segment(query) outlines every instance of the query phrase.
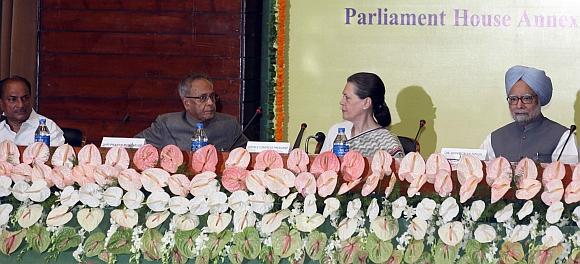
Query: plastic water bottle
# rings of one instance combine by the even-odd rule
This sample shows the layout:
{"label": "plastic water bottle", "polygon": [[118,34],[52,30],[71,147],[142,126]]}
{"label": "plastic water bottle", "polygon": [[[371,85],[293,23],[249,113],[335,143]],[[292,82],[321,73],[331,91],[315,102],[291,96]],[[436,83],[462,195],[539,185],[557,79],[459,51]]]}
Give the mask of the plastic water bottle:
{"label": "plastic water bottle", "polygon": [[208,138],[206,132],[205,132],[203,123],[200,122],[196,124],[196,129],[191,139],[191,151],[194,152],[199,149],[207,145],[208,145]]}
{"label": "plastic water bottle", "polygon": [[34,141],[35,142],[42,142],[46,144],[46,145],[50,147],[50,131],[49,131],[47,126],[46,125],[46,119],[40,119],[39,121],[39,125],[35,132]]}
{"label": "plastic water bottle", "polygon": [[345,132],[345,128],[338,128],[338,134],[335,139],[333,145],[333,153],[339,157],[343,157],[349,150],[349,143],[347,142],[347,138]]}

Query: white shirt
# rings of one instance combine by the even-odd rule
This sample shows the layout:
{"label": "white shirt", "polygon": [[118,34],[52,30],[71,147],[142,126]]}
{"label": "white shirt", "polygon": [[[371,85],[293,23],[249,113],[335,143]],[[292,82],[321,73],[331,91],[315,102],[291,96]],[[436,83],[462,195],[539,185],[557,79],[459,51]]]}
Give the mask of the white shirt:
{"label": "white shirt", "polygon": [[[573,164],[578,163],[579,160],[578,155],[578,150],[575,137],[573,134],[568,141],[561,156],[560,161],[564,163]],[[486,151],[486,160],[492,160],[496,158],[492,145],[491,138],[491,132],[486,138],[480,147],[482,149]],[[566,130],[561,137],[552,155],[552,161],[556,161],[561,152],[567,138],[570,133],[570,130]]]}
{"label": "white shirt", "polygon": [[353,123],[349,121],[344,121],[333,125],[329,130],[326,137],[322,149],[321,147],[321,152],[330,151],[332,150],[334,140],[338,134],[338,128],[345,128],[345,133],[347,138],[350,139],[351,137],[351,132],[353,125]]}
{"label": "white shirt", "polygon": [[5,140],[9,140],[13,141],[16,145],[23,146],[27,146],[34,143],[34,136],[35,132],[39,125],[39,120],[42,118],[46,119],[46,124],[49,130],[50,134],[50,141],[51,147],[56,147],[64,144],[64,139],[63,132],[57,125],[54,121],[36,113],[33,109],[28,119],[22,124],[18,133],[12,131],[9,125],[6,120],[0,122],[0,142]]}

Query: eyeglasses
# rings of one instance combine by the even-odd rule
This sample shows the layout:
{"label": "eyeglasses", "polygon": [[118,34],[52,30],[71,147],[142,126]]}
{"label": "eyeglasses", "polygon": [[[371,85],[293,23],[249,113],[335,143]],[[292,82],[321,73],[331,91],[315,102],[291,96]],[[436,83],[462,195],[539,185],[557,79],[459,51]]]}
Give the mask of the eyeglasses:
{"label": "eyeglasses", "polygon": [[210,98],[214,103],[219,101],[220,98],[219,95],[215,94],[216,93],[212,93],[208,95],[196,96],[183,96],[186,98],[193,99],[197,100],[198,103],[206,103]]}
{"label": "eyeglasses", "polygon": [[523,104],[532,104],[535,97],[534,95],[524,95],[522,96],[508,96],[507,99],[508,104],[512,105],[516,105],[517,104],[519,100],[521,100]]}

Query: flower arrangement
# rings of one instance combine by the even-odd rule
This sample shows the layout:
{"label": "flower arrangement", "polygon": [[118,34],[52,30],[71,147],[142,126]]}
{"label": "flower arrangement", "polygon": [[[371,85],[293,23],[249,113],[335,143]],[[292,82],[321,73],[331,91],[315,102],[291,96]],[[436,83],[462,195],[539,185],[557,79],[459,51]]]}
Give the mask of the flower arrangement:
{"label": "flower arrangement", "polygon": [[[351,157],[358,161],[358,155],[352,154],[335,164],[331,153],[317,156],[308,171],[289,171],[275,157],[256,159],[254,166],[264,169],[247,171],[248,163],[242,161],[250,154],[239,148],[230,154],[225,163],[230,170],[190,173],[181,166],[174,175],[163,169],[154,167],[137,172],[126,165],[113,166],[108,157],[103,165],[99,154],[81,150],[70,164],[52,165],[51,170],[39,170],[49,158],[43,151],[34,153],[29,164],[17,162],[18,158],[0,160],[0,253],[18,258],[32,250],[43,254],[49,262],[65,251],[73,251],[74,260],[81,262],[94,257],[109,263],[124,262],[138,263],[143,260],[156,260],[166,263],[184,263],[191,259],[201,263],[229,261],[235,263],[251,260],[276,264],[283,260],[299,263],[309,260],[331,263],[373,262],[381,263],[577,263],[580,259],[580,205],[570,197],[575,193],[563,196],[580,176],[580,166],[575,166],[571,179],[558,199],[548,186],[541,195],[538,191],[532,198],[550,195],[549,199],[500,199],[492,203],[493,183],[486,182],[490,178],[512,177],[521,171],[496,170],[490,163],[485,183],[477,184],[475,193],[486,189],[489,193],[474,197],[440,188],[441,193],[422,191],[422,186],[432,181],[427,178],[430,161],[423,164],[416,156],[412,164],[392,159],[387,153],[379,151],[370,163],[371,175],[360,176],[356,169],[359,163],[346,160]],[[465,186],[479,179],[480,172],[474,160],[466,158],[457,166],[457,182],[464,183],[450,190],[466,190]],[[370,190],[365,196],[357,187],[340,194],[339,182],[347,186],[355,179]],[[553,163],[544,169],[545,178],[564,180],[551,173],[562,164]],[[439,166],[438,177],[446,178],[447,166]],[[55,178],[73,179],[60,186],[55,184]],[[286,159],[286,167],[299,168],[291,158]],[[60,166],[69,166],[70,174],[54,175],[64,170]],[[524,189],[520,182],[509,183],[510,188]],[[328,188],[330,193],[322,197],[319,192]],[[367,181],[378,181],[372,189]],[[130,176],[138,173],[137,184]],[[205,164],[212,161],[195,159]],[[415,185],[412,196],[407,193]],[[524,176],[531,179],[533,172]],[[108,151],[125,151],[114,148]],[[526,166],[526,172],[534,171]]]}

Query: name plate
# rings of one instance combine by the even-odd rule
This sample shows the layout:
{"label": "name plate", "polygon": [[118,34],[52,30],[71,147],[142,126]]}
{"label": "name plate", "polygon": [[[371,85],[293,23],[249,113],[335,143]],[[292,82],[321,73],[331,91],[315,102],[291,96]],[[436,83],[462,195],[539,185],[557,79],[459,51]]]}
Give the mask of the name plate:
{"label": "name plate", "polygon": [[448,160],[458,160],[463,156],[467,155],[471,155],[483,161],[484,160],[486,159],[486,151],[481,149],[477,149],[455,148],[443,148],[442,147],[441,152]]}
{"label": "name plate", "polygon": [[246,150],[249,152],[253,153],[257,153],[261,152],[265,150],[273,150],[281,154],[288,154],[290,151],[290,143],[288,142],[268,142],[252,141],[248,141],[247,143]]}
{"label": "name plate", "polygon": [[137,149],[141,147],[145,144],[145,139],[143,138],[131,138],[111,137],[103,137],[103,139],[100,147],[109,148],[115,147],[119,147]]}

